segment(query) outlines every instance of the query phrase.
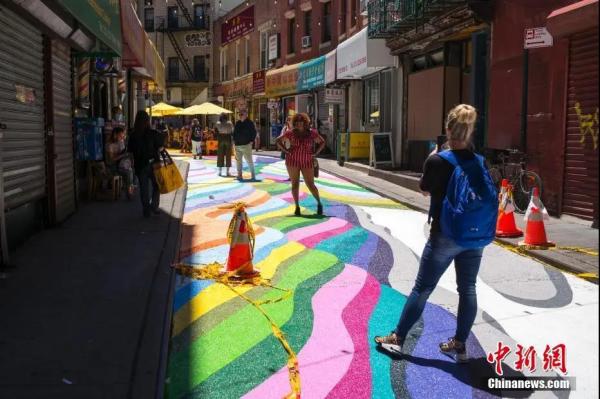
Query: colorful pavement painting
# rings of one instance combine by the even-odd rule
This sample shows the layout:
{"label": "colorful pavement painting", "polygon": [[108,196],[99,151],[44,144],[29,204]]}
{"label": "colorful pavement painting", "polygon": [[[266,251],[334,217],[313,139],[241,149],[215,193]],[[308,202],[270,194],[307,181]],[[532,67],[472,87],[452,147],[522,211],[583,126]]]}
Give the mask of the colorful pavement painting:
{"label": "colorful pavement painting", "polygon": [[[423,317],[405,343],[406,356],[397,360],[378,352],[372,337],[393,329],[413,283],[427,231],[426,216],[325,172],[316,180],[323,199],[325,217],[315,216],[315,202],[302,184],[302,217],[295,217],[284,164],[278,159],[258,156],[256,162],[259,182],[242,182],[217,176],[214,159],[191,161],[180,254],[182,261],[199,265],[227,259],[226,229],[232,214],[218,206],[234,201],[244,201],[252,206],[248,211],[257,231],[254,265],[277,287],[294,290],[292,298],[263,307],[281,328],[298,357],[303,398],[484,398],[505,395],[511,397],[572,397],[597,393],[598,376],[584,364],[590,354],[586,347],[598,348],[598,319],[585,316],[598,311],[598,286],[552,270],[496,246],[488,247],[478,283],[480,313],[467,344],[472,361],[467,365],[458,365],[437,351],[438,343],[453,335],[457,302],[452,269],[445,274],[426,307]],[[286,354],[263,316],[224,285],[177,276],[166,390],[167,398],[281,398],[290,392]],[[493,376],[493,366],[484,357],[502,341],[507,345],[536,344],[536,348],[559,342],[567,344],[571,357],[581,356],[582,362],[571,362],[569,373],[577,376],[578,392],[521,392],[517,394],[488,390],[485,377]],[[281,294],[260,286],[239,289],[251,299],[274,299]],[[535,286],[535,293],[525,292],[510,282],[517,267]],[[574,323],[583,322],[591,332],[577,334],[556,319],[557,313]],[[511,362],[503,364],[506,376],[521,376]]]}

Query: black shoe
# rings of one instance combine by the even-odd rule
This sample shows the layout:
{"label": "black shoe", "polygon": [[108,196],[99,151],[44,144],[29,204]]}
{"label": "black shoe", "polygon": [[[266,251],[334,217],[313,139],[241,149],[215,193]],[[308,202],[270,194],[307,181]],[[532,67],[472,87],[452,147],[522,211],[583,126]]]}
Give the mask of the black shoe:
{"label": "black shoe", "polygon": [[143,212],[143,216],[144,218],[148,218],[152,215],[151,214],[150,210],[144,210]]}
{"label": "black shoe", "polygon": [[294,214],[296,216],[301,216],[301,214],[300,207],[298,206],[296,206]]}
{"label": "black shoe", "polygon": [[151,212],[155,215],[159,215],[161,213],[160,210],[161,209],[152,209],[152,211]]}
{"label": "black shoe", "polygon": [[321,203],[318,203],[317,208],[317,215],[323,215],[323,207]]}

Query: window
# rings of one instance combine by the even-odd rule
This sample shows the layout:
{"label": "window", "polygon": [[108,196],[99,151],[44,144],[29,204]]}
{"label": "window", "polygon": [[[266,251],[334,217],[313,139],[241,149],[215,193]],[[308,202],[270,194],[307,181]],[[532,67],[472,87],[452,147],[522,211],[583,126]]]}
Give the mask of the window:
{"label": "window", "polygon": [[179,81],[179,59],[176,57],[169,57],[168,60],[168,80],[171,81]]}
{"label": "window", "polygon": [[144,9],[144,29],[149,32],[155,31],[154,30],[154,9],[152,8],[148,8]]}
{"label": "window", "polygon": [[220,52],[220,64],[221,68],[220,79],[221,81],[225,81],[228,79],[228,75],[227,54],[227,49],[222,49]]}
{"label": "window", "polygon": [[260,69],[266,69],[268,64],[268,33],[266,32],[260,32]]}
{"label": "window", "polygon": [[236,61],[235,68],[236,68],[235,77],[240,76],[240,57],[239,44],[239,40],[235,45],[235,57]]}
{"label": "window", "polygon": [[380,110],[380,106],[379,79],[379,75],[364,81],[364,101],[363,120],[366,127],[377,128],[379,127],[379,116],[375,113]]}
{"label": "window", "polygon": [[205,56],[194,56],[194,76],[195,80],[202,81],[207,81],[208,77],[206,71],[206,65]]}
{"label": "window", "polygon": [[296,25],[295,18],[291,18],[288,22],[288,54],[292,54],[295,53],[295,47]]}
{"label": "window", "polygon": [[209,11],[207,5],[194,5],[194,27],[201,29],[209,29]]}
{"label": "window", "polygon": [[312,26],[312,11],[310,10],[304,13],[304,32],[305,32],[304,36],[311,36]]}
{"label": "window", "polygon": [[323,8],[321,28],[321,42],[323,43],[331,41],[331,2],[326,2],[328,3],[323,3]]}
{"label": "window", "polygon": [[249,39],[248,37],[245,41],[245,73],[249,73],[250,71],[250,52],[249,47],[250,49],[249,43]]}
{"label": "window", "polygon": [[353,27],[356,25],[357,21],[357,0],[350,0],[351,4],[351,11],[350,15],[351,21],[351,26]]}
{"label": "window", "polygon": [[169,29],[170,28],[177,28],[179,27],[178,18],[178,7],[174,6],[170,6],[172,7],[168,7],[167,12],[168,17],[167,21]]}
{"label": "window", "polygon": [[347,0],[341,0],[341,6],[339,24],[339,35],[343,34],[346,30],[346,24],[347,4]]}

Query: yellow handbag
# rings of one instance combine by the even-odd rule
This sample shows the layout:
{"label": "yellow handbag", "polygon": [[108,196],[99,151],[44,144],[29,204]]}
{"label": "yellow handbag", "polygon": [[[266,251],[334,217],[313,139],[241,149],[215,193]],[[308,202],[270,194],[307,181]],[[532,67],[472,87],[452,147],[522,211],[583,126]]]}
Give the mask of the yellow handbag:
{"label": "yellow handbag", "polygon": [[154,165],[154,174],[161,194],[165,194],[178,189],[183,186],[183,179],[177,167],[170,156],[167,151],[162,151],[160,154],[161,159],[156,163]]}

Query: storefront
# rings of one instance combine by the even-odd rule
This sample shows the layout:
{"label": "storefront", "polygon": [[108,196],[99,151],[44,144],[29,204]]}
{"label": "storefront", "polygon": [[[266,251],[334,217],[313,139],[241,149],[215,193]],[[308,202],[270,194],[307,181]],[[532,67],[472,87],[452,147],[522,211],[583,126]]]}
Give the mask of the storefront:
{"label": "storefront", "polygon": [[598,226],[598,177],[599,173],[598,144],[599,99],[598,94],[598,1],[581,1],[572,5],[555,10],[548,17],[547,28],[555,40],[568,40],[568,75],[567,92],[565,108],[566,124],[564,143],[564,183],[562,197],[562,212],[589,220],[593,220],[595,225]]}
{"label": "storefront", "polygon": [[234,112],[233,117],[234,115],[235,120],[239,119],[239,112],[243,110],[248,112],[248,116],[252,121],[254,117],[253,112],[253,75],[252,73],[236,78],[229,84],[224,85],[225,91],[225,95],[224,95],[228,105],[226,108]]}
{"label": "storefront", "polygon": [[391,97],[392,93],[391,69],[394,65],[394,58],[390,54],[384,39],[367,39],[367,27],[339,45],[336,52],[336,79],[349,81],[345,87],[347,91],[348,115],[346,126],[349,131],[387,132],[392,131],[391,118],[393,114]]}
{"label": "storefront", "polygon": [[[78,92],[73,89],[77,59],[72,57],[73,52],[94,52],[99,54],[119,56],[121,52],[119,5],[108,1],[98,1],[95,10],[86,2],[57,1],[42,9],[35,9],[28,2],[0,6],[0,62],[0,86],[6,88],[0,96],[0,190],[0,207],[2,211],[0,226],[2,262],[7,262],[7,249],[15,246],[41,227],[61,223],[76,211],[78,197],[76,188],[73,125],[74,105]],[[87,96],[86,106],[90,105],[89,84],[83,94]],[[105,19],[99,20],[97,13],[102,13]]]}
{"label": "storefront", "polygon": [[[278,106],[271,105],[271,126],[280,126],[288,116],[294,115],[297,111],[296,97],[299,68],[299,64],[293,64],[277,69],[267,70],[265,84],[265,92],[270,104],[278,104]],[[274,144],[274,140],[279,134],[275,129],[270,128],[270,145]]]}
{"label": "storefront", "polygon": [[253,108],[252,113],[254,117],[254,121],[259,135],[259,147],[269,147],[269,120],[268,99],[265,92],[265,86],[266,70],[261,70],[253,73]]}

